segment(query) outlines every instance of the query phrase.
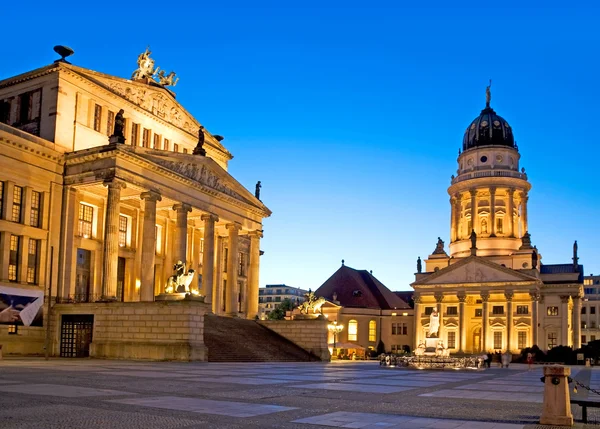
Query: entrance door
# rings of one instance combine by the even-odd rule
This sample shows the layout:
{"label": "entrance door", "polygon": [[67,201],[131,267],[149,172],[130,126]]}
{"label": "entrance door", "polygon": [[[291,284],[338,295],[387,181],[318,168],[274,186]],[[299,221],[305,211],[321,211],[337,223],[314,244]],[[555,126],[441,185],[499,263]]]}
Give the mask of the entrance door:
{"label": "entrance door", "polygon": [[90,302],[90,279],[91,257],[91,251],[83,249],[77,249],[76,281],[75,290],[75,294],[73,298],[74,302]]}
{"label": "entrance door", "polygon": [[125,272],[126,258],[120,257],[118,258],[117,277],[117,300],[123,302],[124,300],[124,292]]}
{"label": "entrance door", "polygon": [[89,357],[89,347],[92,341],[94,315],[62,315],[60,351],[60,357],[72,357],[74,358]]}
{"label": "entrance door", "polygon": [[474,331],[473,336],[473,353],[477,353],[481,352],[481,328],[478,328]]}

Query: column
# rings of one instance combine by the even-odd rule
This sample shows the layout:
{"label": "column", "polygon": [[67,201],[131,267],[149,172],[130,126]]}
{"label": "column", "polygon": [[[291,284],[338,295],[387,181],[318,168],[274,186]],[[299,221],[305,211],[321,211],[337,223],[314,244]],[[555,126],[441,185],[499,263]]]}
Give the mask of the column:
{"label": "column", "polygon": [[173,238],[173,264],[177,263],[177,261],[181,261],[186,267],[187,257],[187,215],[191,210],[191,206],[184,203],[179,203],[172,206],[177,213],[177,218],[174,237]]}
{"label": "column", "polygon": [[450,241],[452,242],[456,241],[457,230],[456,227],[456,196],[452,196],[450,199],[451,211],[451,227],[450,234],[451,232]]}
{"label": "column", "polygon": [[570,295],[560,295],[561,303],[561,341],[558,345],[569,346],[570,344],[568,337],[568,327],[569,315],[568,313],[569,309],[569,305]]}
{"label": "column", "polygon": [[156,248],[156,205],[157,201],[161,201],[161,197],[159,193],[152,191],[141,193],[141,199],[145,201],[145,206],[143,222],[142,245],[141,285],[140,286],[140,301],[154,301],[154,272]]}
{"label": "column", "polygon": [[439,292],[438,292],[434,294],[437,304],[437,310],[439,317],[439,325],[438,338],[444,340],[444,346],[447,346],[447,339],[444,338],[445,332],[444,328],[442,303],[444,298],[443,294]]}
{"label": "column", "polygon": [[508,223],[506,226],[508,233],[510,237],[515,237],[514,224],[514,188],[509,188],[507,191],[508,198],[507,205],[507,219]]}
{"label": "column", "polygon": [[[470,191],[471,199],[471,218],[472,228],[478,235],[480,232],[478,219],[477,196],[477,192],[476,190],[472,190]],[[467,231],[467,234],[470,235],[472,231]]]}
{"label": "column", "polygon": [[413,295],[414,307],[414,343],[412,346],[412,350],[415,350],[421,342],[422,321],[421,316],[421,299],[420,295],[415,294]]}
{"label": "column", "polygon": [[526,232],[528,232],[528,221],[527,210],[528,196],[526,192],[522,192],[521,206],[522,210],[521,212],[522,220],[522,227],[521,236]]}
{"label": "column", "polygon": [[[214,279],[215,240],[215,224],[218,220],[218,216],[211,214],[203,214],[200,219],[204,222],[204,243],[202,269],[202,294],[205,298],[205,303],[212,303],[213,299],[213,289],[216,296],[218,287],[217,289]],[[216,312],[214,308],[212,312]]]}
{"label": "column", "polygon": [[504,294],[507,301],[507,336],[506,351],[510,352],[512,348],[514,339],[513,313],[513,300],[514,294],[512,291],[508,291]]}
{"label": "column", "polygon": [[465,315],[465,311],[466,293],[459,293],[457,296],[459,303],[459,353],[464,353],[466,350],[466,332]]}
{"label": "column", "polygon": [[250,263],[248,276],[247,297],[247,319],[254,319],[258,314],[258,304],[259,282],[259,270],[260,248],[260,238],[262,238],[262,231],[259,230],[249,233],[250,239]]}
{"label": "column", "polygon": [[496,236],[496,232],[495,211],[496,213],[495,200],[496,188],[491,186],[490,191],[490,222],[491,224],[489,229],[491,238]]}
{"label": "column", "polygon": [[486,352],[491,349],[488,347],[489,321],[488,323],[489,318],[488,301],[490,296],[488,292],[481,292],[482,306],[482,351]]}
{"label": "column", "polygon": [[239,289],[237,276],[238,264],[238,233],[241,228],[239,224],[231,223],[226,226],[229,232],[227,267],[226,309],[226,313],[232,316],[237,316],[238,312]]}
{"label": "column", "polygon": [[118,242],[118,233],[120,206],[120,199],[121,189],[125,188],[126,184],[117,179],[113,179],[103,182],[108,189],[108,193],[106,207],[104,243],[103,244],[103,267],[102,290],[102,300],[116,300],[118,256],[119,249]]}
{"label": "column", "polygon": [[530,292],[532,311],[532,336],[530,346],[536,345],[541,346],[538,342],[538,304],[540,297],[538,292]]}
{"label": "column", "polygon": [[581,348],[581,309],[582,305],[581,298],[578,294],[572,297],[574,305],[573,306],[573,336],[574,334],[573,343],[573,349],[575,350]]}
{"label": "column", "polygon": [[4,209],[2,212],[2,219],[12,221],[12,217],[13,197],[15,182],[11,181],[4,181],[4,194],[3,199]]}

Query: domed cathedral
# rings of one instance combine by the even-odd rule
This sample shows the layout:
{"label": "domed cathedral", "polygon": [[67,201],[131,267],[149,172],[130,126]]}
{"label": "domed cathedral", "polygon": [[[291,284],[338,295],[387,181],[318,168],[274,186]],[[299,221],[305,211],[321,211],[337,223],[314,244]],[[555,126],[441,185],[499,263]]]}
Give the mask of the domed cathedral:
{"label": "domed cathedral", "polygon": [[537,344],[543,351],[561,344],[578,348],[581,344],[580,321],[583,275],[583,268],[578,262],[576,241],[573,250],[573,263],[544,266],[538,248],[532,244],[529,232],[527,204],[531,187],[524,169],[520,167],[520,156],[511,125],[491,108],[491,93],[489,85],[486,91],[486,106],[466,129],[459,154],[457,176],[452,175],[448,192],[450,196],[450,234],[449,255],[440,237],[434,251],[425,261],[424,272],[420,256],[417,261],[416,281],[410,285],[415,289],[415,346],[437,347],[438,341],[452,353],[475,353],[485,351],[517,351]]}

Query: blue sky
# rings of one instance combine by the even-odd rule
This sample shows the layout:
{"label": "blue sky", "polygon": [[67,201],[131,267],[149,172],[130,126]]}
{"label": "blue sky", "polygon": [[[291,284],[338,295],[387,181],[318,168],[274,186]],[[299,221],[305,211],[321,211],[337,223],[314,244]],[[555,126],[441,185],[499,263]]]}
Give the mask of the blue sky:
{"label": "blue sky", "polygon": [[597,223],[599,209],[600,99],[599,8],[593,3],[528,2],[527,8],[508,2],[485,5],[480,2],[428,2],[426,8],[412,2],[270,2],[122,3],[84,5],[80,2],[36,2],[27,2],[27,26],[22,8],[3,9],[3,33],[8,37],[0,64],[0,79],[45,65],[57,58],[51,47],[62,43],[76,50],[71,63],[128,79],[135,68],[137,55],[149,45],[158,66],[178,73],[177,98],[210,132],[226,136],[223,142],[234,155],[229,171],[252,192],[257,179],[262,181],[262,199],[274,214],[264,222],[260,284],[279,283],[316,289],[338,268],[343,258],[350,267],[369,270],[392,290],[407,290],[414,277],[416,258],[433,252],[438,235],[448,244],[450,208],[446,190],[457,167],[456,158],[464,130],[485,105],[485,85],[492,78],[492,107],[512,125],[530,182],[529,230],[546,264],[571,262],[573,240],[578,239],[580,260],[588,273],[600,273],[600,234]]}

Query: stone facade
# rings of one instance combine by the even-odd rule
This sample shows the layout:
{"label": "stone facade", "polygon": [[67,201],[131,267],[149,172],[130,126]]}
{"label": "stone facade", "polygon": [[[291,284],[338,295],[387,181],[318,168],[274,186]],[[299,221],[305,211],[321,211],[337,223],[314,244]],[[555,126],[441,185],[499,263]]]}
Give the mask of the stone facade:
{"label": "stone facade", "polygon": [[259,321],[260,324],[273,331],[307,351],[318,357],[323,361],[329,361],[331,357],[327,343],[328,337],[327,320],[283,320]]}

